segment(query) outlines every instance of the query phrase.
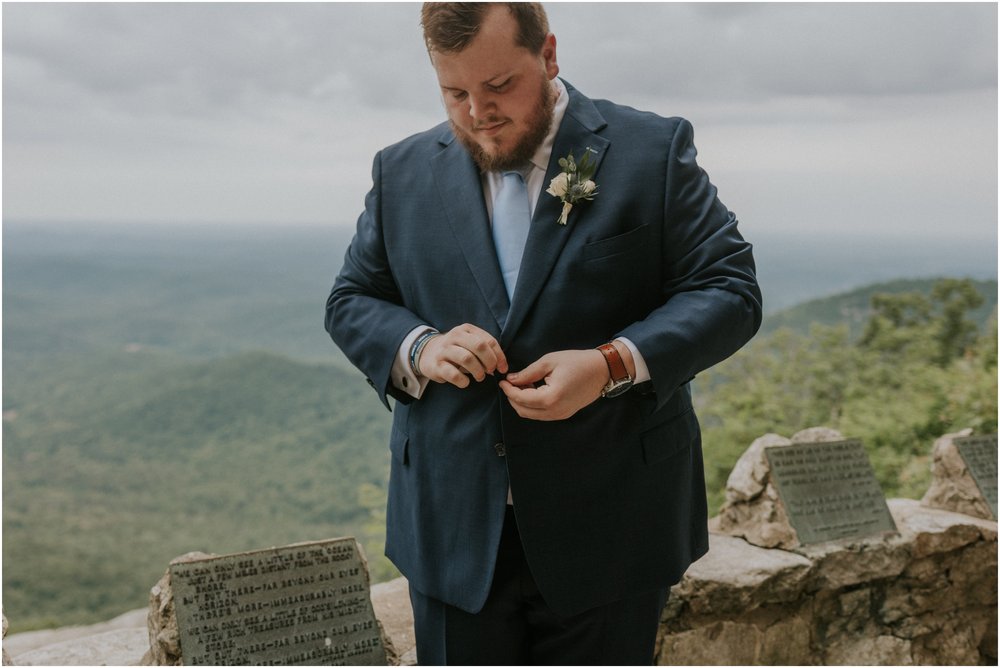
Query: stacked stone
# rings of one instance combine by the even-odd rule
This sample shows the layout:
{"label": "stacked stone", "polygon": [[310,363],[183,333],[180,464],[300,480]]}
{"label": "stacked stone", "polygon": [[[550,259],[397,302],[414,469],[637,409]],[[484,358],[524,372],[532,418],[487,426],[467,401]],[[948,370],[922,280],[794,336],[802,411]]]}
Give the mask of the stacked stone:
{"label": "stacked stone", "polygon": [[[141,665],[158,665],[175,666],[183,664],[180,645],[180,639],[174,605],[173,593],[170,582],[170,572],[168,568],[162,577],[151,589],[149,599],[148,626],[149,650],[142,659]],[[170,563],[182,563],[204,559],[215,555],[198,552],[191,552],[173,559]]]}
{"label": "stacked stone", "polygon": [[991,509],[981,493],[973,476],[970,472],[955,443],[955,439],[972,435],[972,429],[967,429],[960,432],[943,436],[935,442],[932,455],[932,483],[921,502],[925,506],[945,509],[984,519],[994,519]]}
{"label": "stacked stone", "polygon": [[[2,651],[2,665],[14,665],[13,662],[7,652],[5,647],[1,647],[0,651]],[[2,638],[5,639],[7,634],[8,626],[8,621],[4,613],[0,613],[2,617]]]}
{"label": "stacked stone", "polygon": [[809,430],[787,439],[773,434],[758,439],[741,458],[729,480],[725,504],[718,518],[713,518],[710,552],[691,567],[674,589],[662,619],[657,651],[659,665],[780,664],[819,665],[940,665],[997,663],[997,522],[926,506],[914,500],[896,499],[887,502],[899,533],[801,546],[772,482],[764,448],[798,443],[843,440],[840,434],[831,430]]}
{"label": "stacked stone", "polygon": [[659,665],[778,665],[941,665],[995,663],[997,640],[997,524],[923,506],[913,500],[893,499],[888,504],[900,533],[892,539],[829,543],[790,551],[760,548],[736,537],[712,533],[710,553],[693,565],[673,592],[662,620],[657,652]]}

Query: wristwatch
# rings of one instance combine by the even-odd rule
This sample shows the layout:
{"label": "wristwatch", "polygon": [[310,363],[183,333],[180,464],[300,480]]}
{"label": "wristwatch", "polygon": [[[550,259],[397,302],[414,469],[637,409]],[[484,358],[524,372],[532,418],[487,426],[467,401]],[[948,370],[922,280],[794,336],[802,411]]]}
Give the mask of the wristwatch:
{"label": "wristwatch", "polygon": [[615,346],[609,342],[596,348],[604,355],[610,374],[610,379],[601,392],[602,397],[609,398],[621,395],[632,387],[633,379],[629,374],[620,354]]}

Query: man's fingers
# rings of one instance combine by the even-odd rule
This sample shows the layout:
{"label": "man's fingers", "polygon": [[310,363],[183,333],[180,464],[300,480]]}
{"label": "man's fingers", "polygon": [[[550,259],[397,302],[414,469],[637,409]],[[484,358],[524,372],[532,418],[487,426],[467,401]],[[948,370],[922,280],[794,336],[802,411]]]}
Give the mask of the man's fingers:
{"label": "man's fingers", "polygon": [[501,381],[500,386],[508,398],[511,405],[520,417],[529,419],[547,421],[565,419],[573,413],[561,408],[556,404],[552,389],[548,386],[523,388],[518,387],[506,381]]}
{"label": "man's fingers", "polygon": [[547,363],[546,357],[544,357],[534,362],[524,369],[520,371],[507,374],[507,379],[513,384],[520,386],[532,386],[539,381],[543,380],[551,371],[551,365]]}
{"label": "man's fingers", "polygon": [[461,388],[468,387],[471,381],[467,375],[454,366],[448,363],[443,363],[440,368],[439,375],[439,382],[446,382]]}
{"label": "man's fingers", "polygon": [[453,362],[448,360],[446,354],[438,354],[433,360],[425,364],[422,359],[421,366],[424,370],[424,375],[428,378],[436,382],[443,383],[449,383],[460,388],[466,388],[470,383],[469,376]]}
{"label": "man's fingers", "polygon": [[509,370],[509,366],[505,355],[498,341],[491,336],[487,342],[488,347],[493,354],[494,358],[494,370],[498,371],[503,374],[506,374]]}
{"label": "man's fingers", "polygon": [[[503,373],[508,372],[506,358],[499,344],[494,337],[487,332],[473,325],[460,325],[448,334],[454,333],[453,342],[475,356],[476,360],[473,364],[477,363],[483,367],[484,373],[493,373],[496,369]],[[455,360],[464,364],[464,360]]]}
{"label": "man's fingers", "polygon": [[486,377],[489,362],[482,359],[475,353],[466,348],[456,345],[450,352],[447,358],[463,372],[473,376],[477,381],[481,381]]}
{"label": "man's fingers", "polygon": [[544,385],[538,388],[529,385],[528,387],[520,387],[506,380],[501,380],[499,385],[515,408],[520,407],[527,409],[547,410],[551,406],[552,396],[551,388]]}
{"label": "man's fingers", "polygon": [[[608,374],[607,366],[600,352],[595,350],[571,350],[549,353],[519,372],[509,374],[500,384],[511,405],[521,417],[539,420],[560,420],[569,418],[582,408],[594,402],[599,396]],[[535,386],[539,381],[544,381],[543,385]]]}
{"label": "man's fingers", "polygon": [[420,359],[421,372],[428,378],[437,382],[447,382],[461,388],[467,387],[470,382],[469,377],[479,381],[498,370],[506,374],[507,366],[506,358],[495,338],[487,332],[476,326],[466,323],[433,338],[427,343]]}

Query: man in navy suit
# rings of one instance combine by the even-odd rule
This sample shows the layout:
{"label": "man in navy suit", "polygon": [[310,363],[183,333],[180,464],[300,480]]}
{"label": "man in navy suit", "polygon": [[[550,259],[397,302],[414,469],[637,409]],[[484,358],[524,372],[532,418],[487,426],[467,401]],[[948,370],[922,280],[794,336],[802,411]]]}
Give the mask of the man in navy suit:
{"label": "man in navy suit", "polygon": [[750,246],[695,159],[691,124],[588,98],[557,77],[556,41],[539,4],[426,3],[422,12],[424,34],[449,121],[386,148],[374,160],[373,181],[356,233],[327,303],[326,329],[386,404],[394,396],[386,553],[409,580],[420,664],[650,664],[658,619],[671,585],[707,550],[707,514],[699,427],[692,408],[689,380],[742,347],[760,326],[761,302]]}

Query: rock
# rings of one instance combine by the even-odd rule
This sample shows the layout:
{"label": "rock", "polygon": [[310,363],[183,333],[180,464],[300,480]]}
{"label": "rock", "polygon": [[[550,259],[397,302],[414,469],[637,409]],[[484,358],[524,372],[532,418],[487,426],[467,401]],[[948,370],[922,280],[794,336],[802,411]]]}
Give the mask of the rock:
{"label": "rock", "polygon": [[892,533],[883,533],[856,539],[848,539],[795,547],[794,552],[808,558],[813,566],[809,578],[809,589],[832,589],[848,587],[874,579],[894,577],[905,569],[911,557],[907,541]]}
{"label": "rock", "polygon": [[756,439],[744,453],[737,462],[728,478],[726,488],[726,500],[732,503],[749,502],[758,497],[764,490],[768,482],[770,469],[764,450],[767,447],[792,445],[792,441],[784,437],[771,433]]}
{"label": "rock", "polygon": [[751,624],[745,624],[729,621],[720,621],[663,638],[656,654],[656,665],[754,665],[760,653],[762,634],[758,628]]}
{"label": "rock", "polygon": [[978,519],[972,516],[928,507],[923,503],[908,499],[890,499],[887,503],[901,535],[905,536],[912,546],[913,557],[918,559],[928,555],[951,551],[980,540],[997,542],[997,522],[986,519]]}
{"label": "rock", "polygon": [[415,640],[413,628],[413,615],[408,590],[408,584],[405,578],[400,577],[390,581],[376,584],[371,587],[371,600],[375,614],[384,630],[384,636],[388,638],[393,646],[398,657],[399,665],[416,665],[415,654]]}
{"label": "rock", "polygon": [[790,439],[774,434],[767,434],[755,440],[737,462],[727,481],[725,502],[718,516],[711,519],[709,525],[711,531],[744,538],[748,542],[761,547],[770,548],[792,549],[800,545],[798,537],[788,518],[785,508],[772,481],[765,449],[803,443],[812,443],[843,440],[843,436],[837,431],[823,427],[815,427],[798,432]]}
{"label": "rock", "polygon": [[991,509],[981,492],[954,442],[955,439],[972,435],[972,429],[965,429],[959,432],[942,436],[934,443],[932,458],[932,484],[921,501],[925,506],[947,510],[985,519],[994,519]]}
{"label": "rock", "polygon": [[808,615],[790,615],[765,628],[759,646],[757,661],[758,665],[809,665],[812,661],[812,653],[811,641],[812,631],[810,627]]}
{"label": "rock", "polygon": [[981,662],[986,665],[997,665],[998,661],[997,651],[998,641],[998,612],[995,605],[992,611],[992,619],[987,620],[984,633],[978,648],[981,656],[986,660]]}
{"label": "rock", "polygon": [[[6,642],[4,642],[2,649],[2,665],[14,665],[12,660],[8,654],[6,647]],[[0,616],[2,616],[2,637],[5,641],[8,628],[8,621],[4,612],[0,611]]]}
{"label": "rock", "polygon": [[809,560],[793,553],[756,547],[741,539],[723,535],[710,534],[710,548],[707,554],[692,565],[681,580],[671,591],[671,598],[685,601],[691,613],[695,615],[722,614],[735,609],[745,610],[754,608],[765,602],[777,602],[794,600],[800,597],[811,565]]}
{"label": "rock", "polygon": [[813,427],[798,432],[792,436],[791,441],[795,444],[801,444],[839,441],[845,439],[839,431],[825,427]]}
{"label": "rock", "polygon": [[[142,660],[142,665],[182,665],[181,650],[172,590],[170,582],[170,572],[169,567],[161,578],[151,589],[149,598],[148,627],[148,638],[149,650]],[[171,560],[171,564],[200,560],[212,557],[217,555],[200,552],[190,552]]]}
{"label": "rock", "polygon": [[[125,663],[136,666],[143,654],[149,648],[149,643],[145,636],[146,630],[146,609],[142,608],[124,613],[109,621],[85,626],[69,626],[59,629],[47,629],[39,631],[27,631],[9,636],[4,642],[4,649],[10,653],[16,663],[23,663],[23,656],[38,649],[59,646],[68,651],[72,649],[73,641],[86,642],[88,638],[110,632],[130,629],[141,631],[143,636],[140,643],[132,652],[133,658]],[[59,660],[50,663],[62,664],[67,662]]]}
{"label": "rock", "polygon": [[108,631],[94,635],[55,643],[17,655],[17,665],[37,665],[98,666],[109,665],[132,666],[139,665],[147,644],[147,636],[144,628],[132,628]]}
{"label": "rock", "polygon": [[911,642],[888,634],[871,638],[866,637],[854,638],[845,638],[832,645],[825,654],[823,664],[829,665],[913,665]]}

